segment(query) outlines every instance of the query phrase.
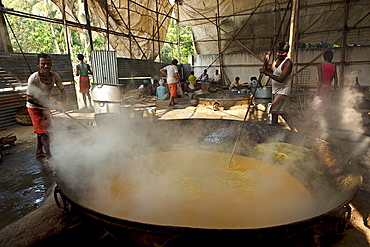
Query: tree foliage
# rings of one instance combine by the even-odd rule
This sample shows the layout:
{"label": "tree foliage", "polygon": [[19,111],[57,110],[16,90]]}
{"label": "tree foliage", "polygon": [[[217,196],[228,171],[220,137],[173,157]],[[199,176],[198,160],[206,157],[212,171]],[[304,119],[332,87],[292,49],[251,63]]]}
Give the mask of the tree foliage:
{"label": "tree foliage", "polygon": [[[63,25],[11,15],[5,15],[9,23],[8,27],[14,52],[35,53],[41,52],[55,54],[68,54],[67,43],[65,37]],[[178,57],[178,51],[177,44],[178,40],[177,29],[177,25],[171,21],[166,40],[169,43],[165,43],[161,51],[161,62],[170,63],[173,58],[177,58],[183,63],[188,63],[188,55],[194,54],[193,44],[191,42],[185,43],[180,42],[192,41],[192,32],[190,27],[179,25],[180,59]],[[61,19],[62,15],[58,7],[50,0],[3,0],[4,7],[11,8],[19,11],[26,12],[36,15],[52,18],[57,18]],[[71,57],[77,61],[76,55],[80,53],[84,54],[87,59],[89,59],[89,53],[88,34],[86,30],[76,30],[68,27],[68,38],[70,46]],[[93,42],[94,50],[102,50],[106,49],[106,42],[104,38],[97,33],[93,31]],[[83,0],[76,0],[75,6],[83,6]],[[83,20],[85,16],[78,16]],[[14,35],[11,31],[11,28],[14,32]]]}
{"label": "tree foliage", "polygon": [[188,56],[194,54],[194,49],[192,41],[192,32],[191,27],[186,26],[182,25],[179,25],[179,32],[177,32],[177,26],[172,19],[167,33],[166,42],[170,42],[164,44],[161,51],[161,61],[165,63],[170,63],[174,57],[178,59],[178,49],[177,44],[173,44],[178,42],[178,37],[179,35],[180,48],[180,60],[182,64],[188,63]]}
{"label": "tree foliage", "polygon": [[[64,54],[68,53],[67,44],[65,37],[63,25],[55,24],[39,20],[35,20],[11,15],[5,15],[9,23],[7,23],[14,52],[35,53],[41,52],[55,54]],[[61,13],[57,6],[50,0],[3,0],[4,7],[13,8],[16,10],[50,18],[61,18]],[[79,31],[69,28],[68,29],[68,33],[69,37],[71,57],[74,59],[79,52],[88,56],[88,46],[86,43],[87,31]],[[103,50],[105,47],[105,39],[99,35],[94,33],[93,45],[96,50]]]}

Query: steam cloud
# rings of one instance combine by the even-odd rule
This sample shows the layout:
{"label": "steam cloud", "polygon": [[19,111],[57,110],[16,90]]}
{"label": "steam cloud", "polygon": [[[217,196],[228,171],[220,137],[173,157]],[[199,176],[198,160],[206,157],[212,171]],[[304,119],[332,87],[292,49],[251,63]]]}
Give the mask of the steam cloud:
{"label": "steam cloud", "polygon": [[[63,125],[63,121],[58,121],[58,130],[55,134],[56,138],[53,144],[53,151],[58,162],[54,163],[54,169],[62,175],[69,187],[74,188],[87,197],[80,200],[89,200],[97,207],[103,203],[105,207],[110,208],[110,213],[121,213],[129,206],[124,204],[117,208],[117,204],[105,190],[113,185],[111,179],[116,176],[125,181],[125,177],[134,178],[135,184],[122,184],[122,191],[128,188],[124,186],[136,186],[136,194],[127,195],[129,199],[124,203],[133,204],[139,214],[138,218],[143,219],[157,211],[161,210],[164,202],[174,198],[179,197],[179,193],[167,178],[179,176],[177,170],[162,170],[149,159],[144,165],[133,162],[132,157],[138,154],[142,154],[142,150],[132,150],[130,146],[136,146],[129,141],[150,142],[151,140],[142,139],[144,135],[140,134],[140,141],[120,134],[120,130],[131,127],[129,123],[121,122],[119,126],[110,123],[109,127],[96,129],[92,134],[78,126],[72,134],[70,124]],[[360,152],[368,149],[369,138],[364,136],[365,131],[363,125],[362,116],[356,108],[363,99],[361,93],[354,91],[345,91],[334,111],[337,118],[331,119],[321,112],[317,112],[316,117],[310,120],[318,123],[320,132],[314,134],[323,139],[331,139],[345,133],[341,138],[349,139],[356,144],[356,149]],[[89,198],[93,189],[99,194],[100,198]],[[271,184],[266,184],[266,189],[272,188],[277,179],[270,180]],[[142,132],[150,136],[150,129],[143,129]],[[153,193],[153,189],[164,192],[160,194]],[[135,135],[135,133],[125,132],[129,135]],[[118,187],[117,194],[122,193]],[[193,142],[185,145],[193,146]],[[205,166],[197,169],[207,169]],[[165,137],[159,141],[166,141]],[[369,157],[366,162],[369,166]],[[277,141],[282,137],[277,136]],[[222,138],[222,134],[217,136]],[[173,209],[176,210],[176,204]]]}

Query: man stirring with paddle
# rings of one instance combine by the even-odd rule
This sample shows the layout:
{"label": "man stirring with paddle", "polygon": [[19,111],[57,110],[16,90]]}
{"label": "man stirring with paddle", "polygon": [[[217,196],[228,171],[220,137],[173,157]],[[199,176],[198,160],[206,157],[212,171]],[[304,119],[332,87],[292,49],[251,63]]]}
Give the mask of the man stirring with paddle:
{"label": "man stirring with paddle", "polygon": [[64,108],[66,101],[66,93],[60,76],[55,72],[51,71],[52,64],[50,56],[43,53],[37,54],[37,66],[39,67],[39,71],[35,72],[28,77],[27,98],[27,107],[34,127],[34,131],[37,135],[37,142],[36,157],[46,157],[46,162],[51,162],[52,158],[50,149],[51,133],[50,109],[52,105],[50,101],[51,92],[55,84],[61,92],[61,99],[62,103],[60,107],[59,111],[64,112]]}
{"label": "man stirring with paddle", "polygon": [[271,125],[278,125],[278,116],[281,115],[291,130],[298,132],[291,118],[286,110],[289,100],[289,96],[291,92],[292,74],[291,74],[293,65],[292,61],[286,56],[290,49],[288,42],[279,42],[277,49],[277,58],[272,64],[270,68],[268,65],[269,58],[268,54],[265,58],[265,66],[259,69],[260,73],[262,73],[266,75],[272,79],[272,103],[269,114],[270,112],[272,115],[272,120]]}

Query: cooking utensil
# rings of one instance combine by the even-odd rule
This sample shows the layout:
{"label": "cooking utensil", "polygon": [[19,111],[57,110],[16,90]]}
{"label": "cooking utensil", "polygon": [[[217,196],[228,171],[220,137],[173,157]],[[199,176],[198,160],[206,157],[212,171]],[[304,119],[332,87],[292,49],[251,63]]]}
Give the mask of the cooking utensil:
{"label": "cooking utensil", "polygon": [[[268,125],[253,123],[246,121],[235,153],[242,156],[251,157],[255,146],[261,144],[269,145],[273,142],[287,143],[308,149],[321,161],[317,163],[308,161],[304,165],[295,163],[274,164],[278,167],[285,167],[289,173],[301,182],[309,192],[316,210],[306,218],[294,220],[278,225],[255,228],[202,228],[192,225],[164,225],[154,221],[146,221],[145,217],[140,219],[134,218],[118,217],[107,212],[111,204],[105,197],[93,196],[96,190],[102,191],[104,182],[111,181],[99,175],[104,171],[110,171],[110,174],[116,174],[115,171],[125,171],[127,153],[138,156],[153,152],[170,152],[174,150],[184,151],[190,154],[194,151],[205,151],[224,152],[235,141],[235,137],[240,127],[240,121],[213,119],[181,119],[176,120],[166,120],[149,123],[126,125],[114,134],[118,140],[108,136],[112,148],[107,148],[101,141],[95,143],[95,147],[104,147],[104,151],[88,160],[81,156],[79,147],[84,148],[80,144],[72,149],[76,150],[64,159],[65,164],[55,171],[55,175],[58,186],[63,194],[75,209],[79,210],[85,215],[103,225],[108,232],[119,239],[128,239],[149,246],[180,246],[171,241],[176,240],[180,243],[189,243],[188,246],[194,246],[201,241],[210,241],[214,242],[247,240],[251,242],[270,241],[266,246],[272,245],[274,241],[291,236],[298,236],[324,221],[334,211],[342,208],[352,200],[361,184],[362,179],[358,168],[348,154],[335,148],[325,141],[298,133],[281,129]],[[161,163],[142,164],[137,162],[135,166],[146,165],[163,178],[171,175],[172,171],[162,176]],[[132,179],[140,179],[144,182],[143,189],[150,194],[153,181],[147,181],[139,176]],[[161,208],[155,197],[147,196],[147,205],[154,204],[157,208]],[[107,205],[107,209],[96,209],[96,202]],[[121,190],[114,191],[123,193],[130,188],[122,184]],[[227,217],[228,211],[220,211],[220,217]],[[93,146],[89,143],[89,152],[96,153]],[[82,163],[77,163],[75,156],[83,158]],[[119,198],[135,204],[130,198],[123,197]],[[166,212],[162,211],[157,217],[166,217]],[[107,158],[117,162],[117,164],[107,163]],[[102,161],[94,164],[93,161],[100,157]],[[97,184],[93,183],[93,177],[98,178]],[[168,196],[169,201],[177,195]],[[157,142],[165,137],[166,142]],[[176,163],[172,169],[176,172]],[[127,172],[131,171],[132,167],[128,167]],[[192,236],[200,237],[200,241]],[[168,204],[166,200],[160,203]],[[194,240],[193,245],[188,242]],[[265,203],[271,203],[268,199]]]}
{"label": "cooking utensil", "polygon": [[94,85],[92,89],[91,96],[94,101],[109,102],[117,102],[122,100],[123,96],[123,89],[122,85],[118,85],[100,84],[96,84],[98,85]]}
{"label": "cooking utensil", "polygon": [[272,86],[268,85],[263,86],[257,87],[256,87],[254,91],[255,91],[255,98],[258,99],[271,99],[272,97]]}
{"label": "cooking utensil", "polygon": [[[243,120],[242,124],[235,141],[230,157],[227,167],[229,168],[233,167],[231,166],[233,157],[234,156],[237,144],[242,132],[244,125],[245,122],[250,109],[255,97],[255,92],[256,94],[257,87],[255,87],[253,93],[252,97],[249,104]],[[262,77],[262,73],[260,73],[260,77],[258,81],[259,82]]]}
{"label": "cooking utensil", "polygon": [[62,113],[79,124],[81,126],[87,130],[91,132],[93,131],[91,130],[79,121],[66,112],[60,112]]}

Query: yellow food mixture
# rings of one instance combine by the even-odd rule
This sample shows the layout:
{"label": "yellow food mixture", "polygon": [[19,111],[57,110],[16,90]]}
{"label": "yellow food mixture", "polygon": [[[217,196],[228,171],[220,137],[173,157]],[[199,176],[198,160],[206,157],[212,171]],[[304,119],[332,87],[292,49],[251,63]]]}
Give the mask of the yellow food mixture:
{"label": "yellow food mixture", "polygon": [[122,169],[120,173],[111,174],[107,181],[107,186],[102,185],[95,193],[100,193],[94,201],[88,203],[96,210],[115,217],[136,221],[161,225],[184,226],[203,228],[237,229],[266,227],[294,222],[310,217],[313,211],[313,207],[309,192],[297,179],[277,166],[263,163],[255,159],[242,156],[234,155],[230,169],[227,165],[231,155],[227,153],[204,151],[176,151],[172,152],[161,152],[135,157],[130,164],[122,164],[127,169]]}

